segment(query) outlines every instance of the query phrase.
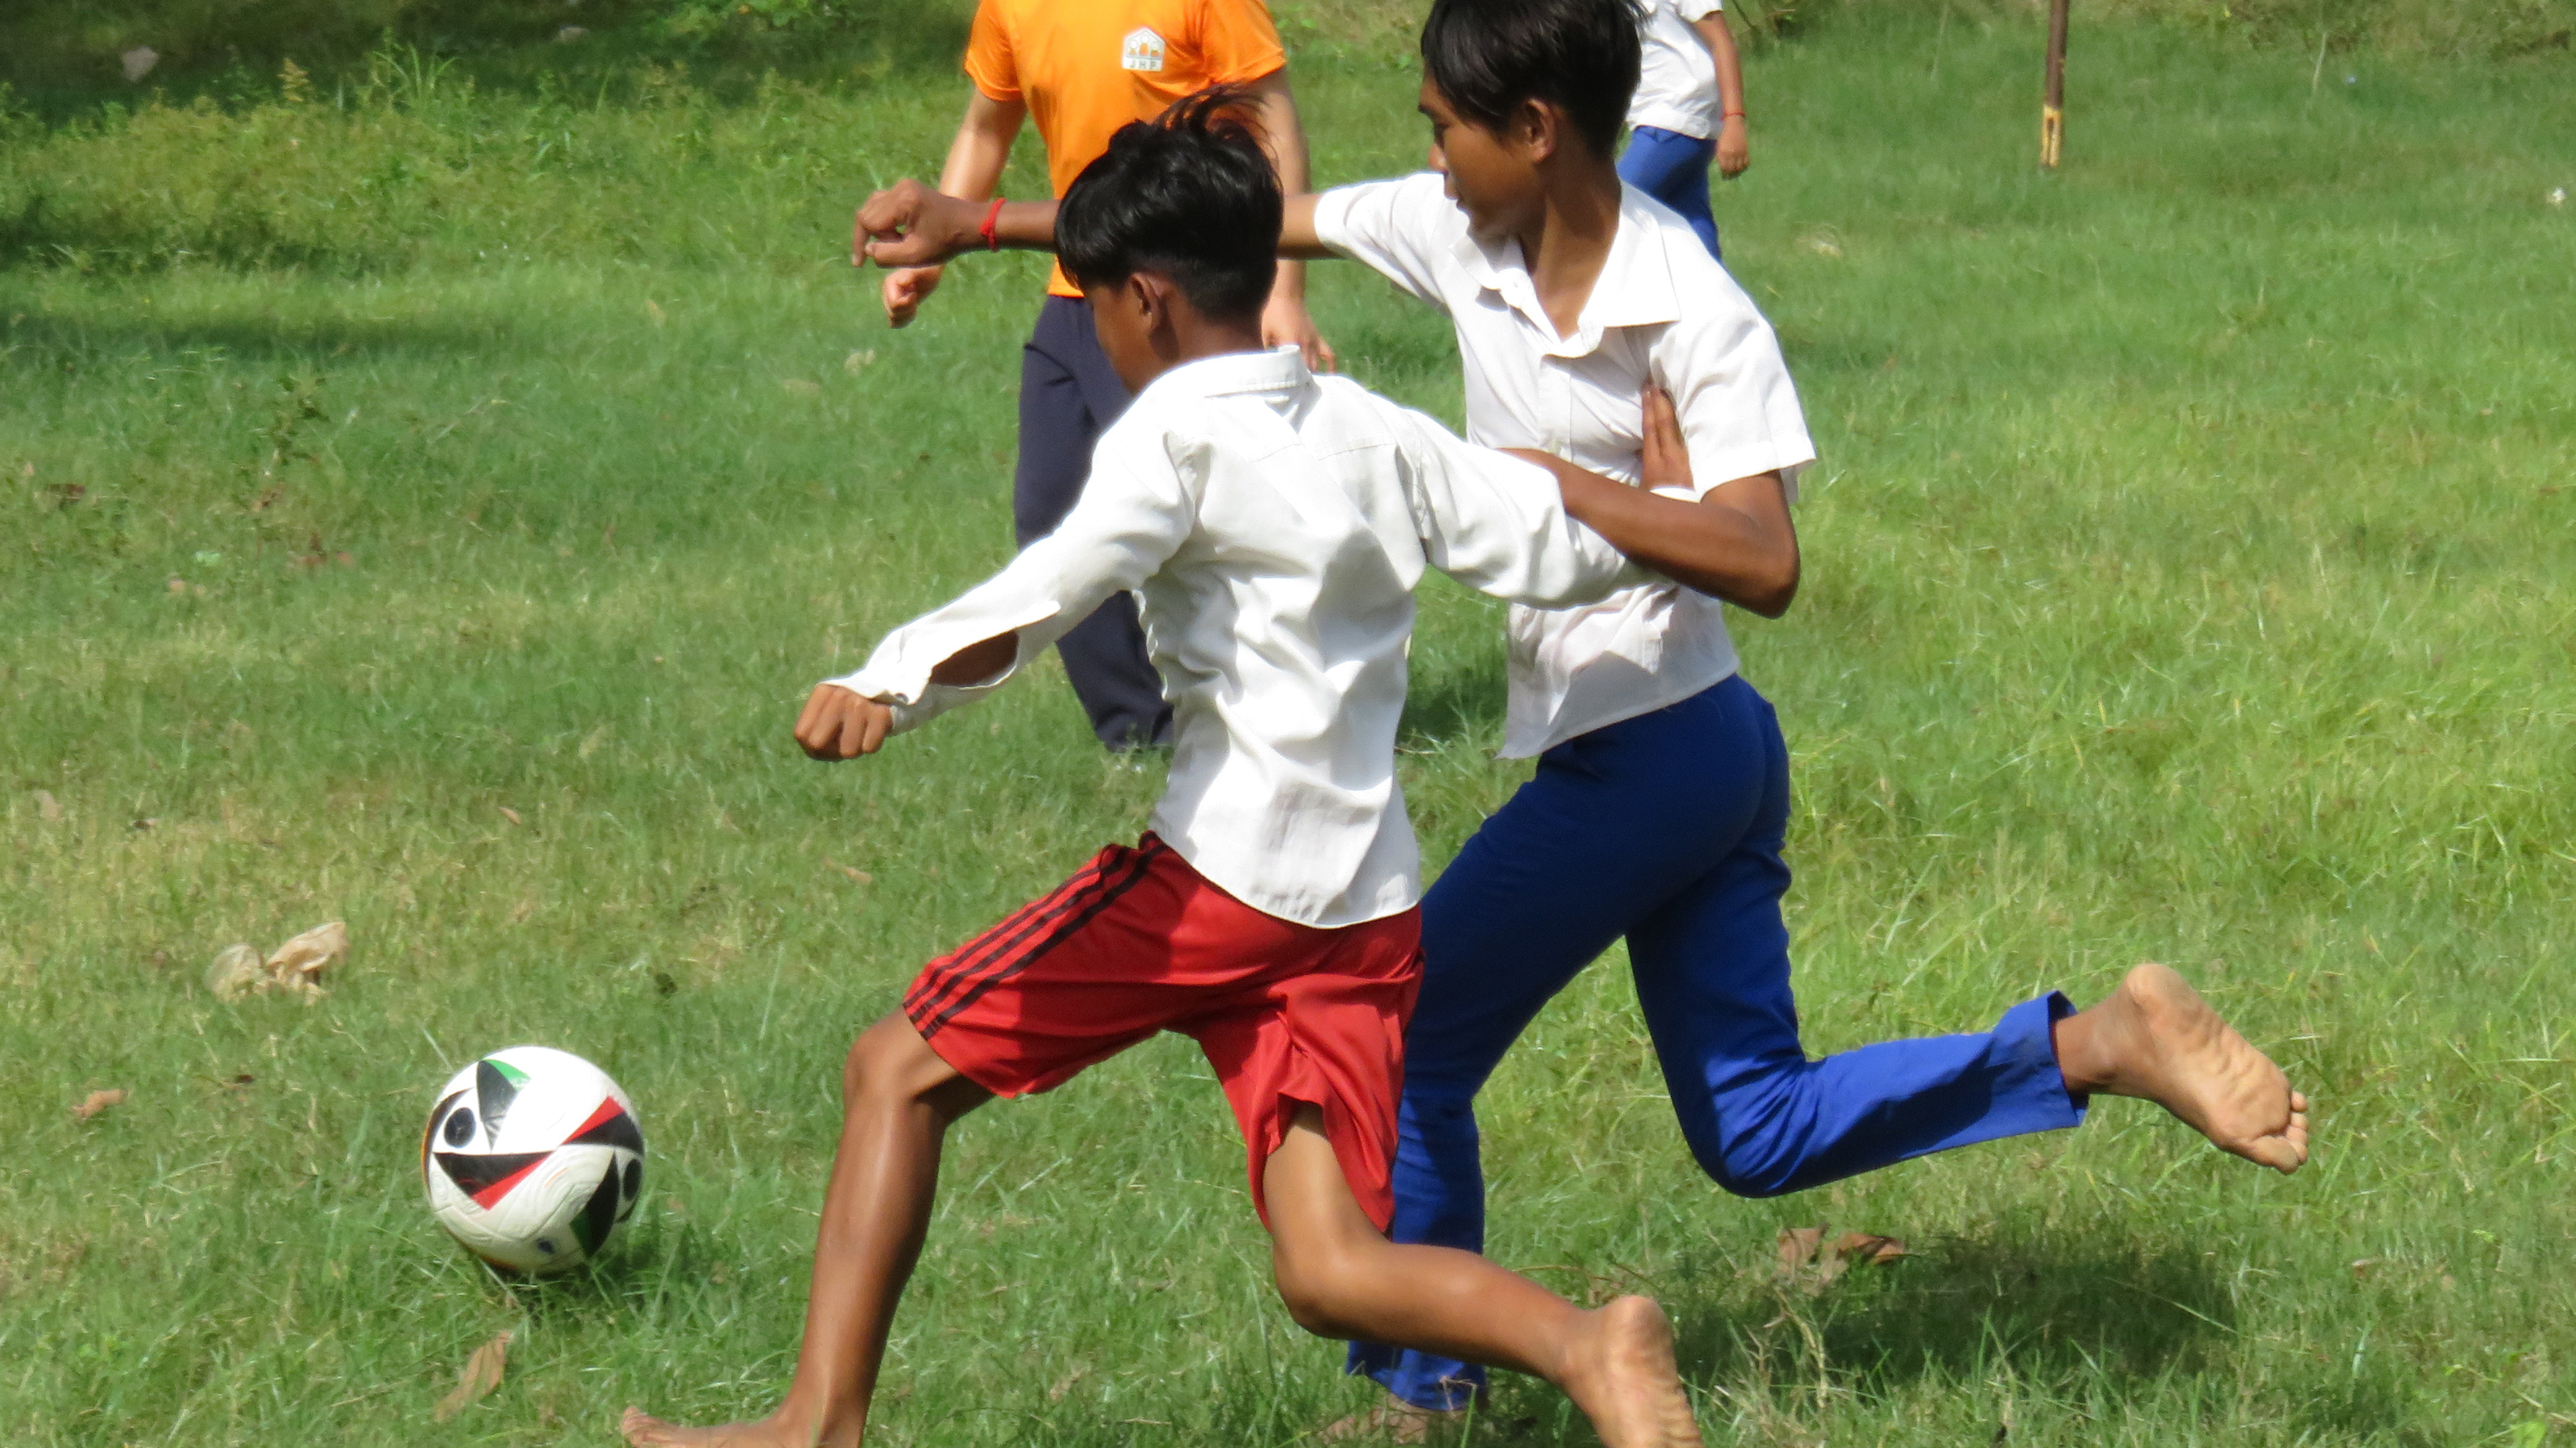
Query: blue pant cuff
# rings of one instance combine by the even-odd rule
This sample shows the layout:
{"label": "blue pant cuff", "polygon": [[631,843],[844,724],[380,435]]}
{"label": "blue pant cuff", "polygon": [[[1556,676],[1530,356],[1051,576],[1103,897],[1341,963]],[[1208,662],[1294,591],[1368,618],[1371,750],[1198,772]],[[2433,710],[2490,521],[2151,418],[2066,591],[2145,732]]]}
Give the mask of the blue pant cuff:
{"label": "blue pant cuff", "polygon": [[2069,1090],[2056,1059],[2052,1027],[2076,1011],[2063,992],[2053,991],[2013,1007],[1999,1020],[1992,1034],[1996,1061],[2006,1064],[2013,1079],[2007,1094],[2027,1100],[2044,1116],[2060,1117],[2049,1125],[2068,1128],[2082,1123],[2089,1109],[2089,1095]]}
{"label": "blue pant cuff", "polygon": [[1448,1412],[1467,1409],[1483,1391],[1486,1379],[1483,1368],[1379,1344],[1354,1342],[1350,1344],[1345,1373],[1368,1376],[1391,1395],[1413,1407],[1428,1411]]}

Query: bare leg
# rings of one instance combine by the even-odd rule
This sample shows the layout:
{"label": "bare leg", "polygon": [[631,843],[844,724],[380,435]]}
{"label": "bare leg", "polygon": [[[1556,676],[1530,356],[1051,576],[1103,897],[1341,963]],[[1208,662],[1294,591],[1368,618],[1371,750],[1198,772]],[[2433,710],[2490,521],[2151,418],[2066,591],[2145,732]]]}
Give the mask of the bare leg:
{"label": "bare leg", "polygon": [[991,1098],[935,1054],[900,1014],[877,1021],[854,1045],[845,1067],[845,1121],[824,1203],[801,1351],[787,1399],[765,1420],[699,1428],[670,1424],[629,1407],[620,1426],[633,1445],[720,1445],[724,1448],[849,1448],[860,1443],[894,1311],[925,1240],[944,1132],[954,1120]]}
{"label": "bare leg", "polygon": [[2060,1070],[2070,1091],[2128,1096],[2154,1101],[2227,1151],[2285,1173],[2296,1171],[2308,1158],[2307,1100],[2291,1087],[2280,1068],[2237,1033],[2171,968],[2148,962],[2133,968],[2113,994],[2097,1005],[2056,1023],[2054,1041]]}
{"label": "bare leg", "polygon": [[1389,1243],[1354,1200],[1314,1107],[1305,1107],[1265,1167],[1263,1180],[1274,1237],[1274,1269],[1283,1299],[1299,1325],[1321,1336],[1389,1342],[1541,1376],[1560,1387],[1584,1410],[1607,1448],[1697,1448],[1701,1441],[1675,1367],[1670,1327],[1660,1307],[1648,1298],[1627,1295],[1588,1312],[1478,1255],[1454,1249]]}

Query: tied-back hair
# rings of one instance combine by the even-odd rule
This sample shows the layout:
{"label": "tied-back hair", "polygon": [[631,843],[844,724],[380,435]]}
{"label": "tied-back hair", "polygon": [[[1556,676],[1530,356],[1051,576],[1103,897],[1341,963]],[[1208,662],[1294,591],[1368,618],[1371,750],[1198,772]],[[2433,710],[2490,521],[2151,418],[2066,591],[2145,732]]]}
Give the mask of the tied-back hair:
{"label": "tied-back hair", "polygon": [[1194,307],[1214,319],[1236,321],[1258,317],[1275,279],[1283,199],[1273,166],[1251,122],[1252,96],[1240,86],[1214,86],[1183,97],[1151,122],[1130,122],[1113,134],[1105,151],[1082,171],[1063,196],[1056,222],[1056,254],[1067,275],[1083,287],[1118,285],[1142,269],[1166,273]]}
{"label": "tied-back hair", "polygon": [[1642,11],[1636,0],[1435,0],[1421,33],[1420,48],[1427,77],[1458,114],[1486,129],[1499,129],[1524,101],[1541,100],[1557,105],[1600,159],[1610,159],[1640,74]]}

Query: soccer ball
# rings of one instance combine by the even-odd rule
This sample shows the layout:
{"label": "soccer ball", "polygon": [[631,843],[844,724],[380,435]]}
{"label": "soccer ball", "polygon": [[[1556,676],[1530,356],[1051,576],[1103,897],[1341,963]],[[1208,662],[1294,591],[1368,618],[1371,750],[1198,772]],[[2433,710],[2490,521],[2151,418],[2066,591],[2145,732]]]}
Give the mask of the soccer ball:
{"label": "soccer ball", "polygon": [[598,1255],[641,1198],[644,1144],[632,1102],[608,1075],[580,1057],[541,1046],[516,1046],[491,1054],[458,1072],[443,1086],[424,1133],[420,1167],[432,1212],[442,1227],[470,1251],[495,1266],[538,1275],[570,1269]]}

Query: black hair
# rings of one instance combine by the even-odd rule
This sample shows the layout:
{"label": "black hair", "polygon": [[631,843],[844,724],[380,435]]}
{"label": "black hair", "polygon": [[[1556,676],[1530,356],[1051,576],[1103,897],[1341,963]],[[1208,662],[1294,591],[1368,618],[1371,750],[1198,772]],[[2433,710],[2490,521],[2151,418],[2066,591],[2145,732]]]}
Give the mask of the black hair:
{"label": "black hair", "polygon": [[1113,134],[1104,153],[1089,163],[1066,191],[1057,214],[1055,236],[1058,261],[1078,286],[1110,286],[1146,268],[1168,274],[1193,306],[1214,319],[1233,321],[1257,317],[1274,283],[1284,200],[1271,161],[1245,118],[1249,97],[1241,88],[1218,86],[1183,97],[1151,122],[1130,122]]}
{"label": "black hair", "polygon": [[1583,140],[1603,159],[1611,157],[1640,75],[1642,13],[1635,0],[1435,0],[1421,33],[1420,48],[1427,78],[1458,114],[1488,129],[1499,129],[1524,101],[1543,100],[1562,108]]}

